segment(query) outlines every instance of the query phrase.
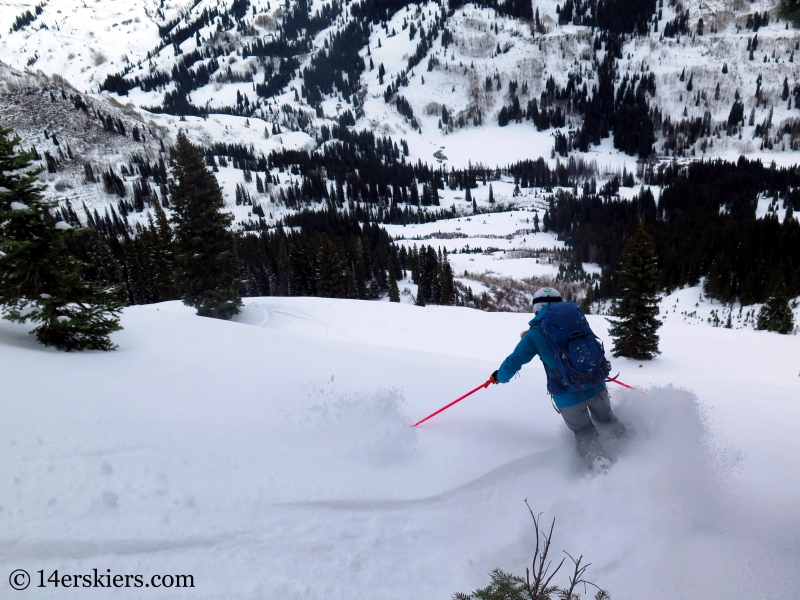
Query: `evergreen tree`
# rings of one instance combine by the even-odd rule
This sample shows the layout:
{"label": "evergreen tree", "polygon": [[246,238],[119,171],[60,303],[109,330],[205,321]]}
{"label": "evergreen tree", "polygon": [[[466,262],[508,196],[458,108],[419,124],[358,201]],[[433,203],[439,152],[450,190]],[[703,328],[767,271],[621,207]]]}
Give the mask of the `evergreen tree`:
{"label": "evergreen tree", "polygon": [[655,317],[659,313],[657,292],[659,288],[660,276],[657,265],[656,251],[653,239],[645,230],[644,221],[640,220],[637,230],[626,244],[622,252],[618,275],[622,296],[614,302],[610,313],[616,320],[609,319],[610,324],[609,333],[614,341],[613,356],[623,356],[641,360],[648,360],[660,353],[658,349],[659,338],[657,331],[662,323]]}
{"label": "evergreen tree", "polygon": [[443,253],[441,264],[441,304],[446,305],[456,305],[458,300],[452,268],[447,257],[446,249]]}
{"label": "evergreen tree", "polygon": [[[397,246],[393,244],[390,246],[389,259],[389,263],[392,267],[394,274],[394,278],[399,281],[404,278],[403,265],[400,255],[397,250]],[[405,249],[404,245],[401,250]]]}
{"label": "evergreen tree", "polygon": [[109,338],[110,333],[120,330],[119,316],[123,303],[119,287],[84,280],[81,272],[88,266],[68,252],[66,242],[82,233],[63,221],[54,222],[50,212],[58,203],[45,201],[41,194],[43,188],[37,181],[42,168],[30,170],[33,153],[18,151],[19,137],[10,138],[11,129],[0,128],[0,245],[0,304],[4,309],[4,318],[21,323],[29,321],[40,323],[32,332],[41,343],[66,351],[91,349],[106,350],[115,349]]}
{"label": "evergreen tree", "polygon": [[492,184],[489,184],[489,194],[488,201],[490,204],[494,204],[495,200],[494,201],[494,196],[492,186]]}
{"label": "evergreen tree", "polygon": [[139,238],[131,237],[125,230],[122,248],[123,262],[125,266],[124,278],[130,304],[147,304],[153,301],[152,286],[148,276],[144,253],[145,242]]}
{"label": "evergreen tree", "polygon": [[153,280],[153,290],[154,302],[158,302],[175,299],[180,297],[175,281],[175,257],[174,236],[165,212],[157,198],[153,202],[156,218],[154,223],[151,215],[149,219],[149,241],[148,248],[149,254],[147,262],[149,266],[150,276]]}
{"label": "evergreen tree", "polygon": [[356,298],[361,299],[367,299],[367,281],[366,264],[361,240],[359,239],[357,243],[356,250],[355,263],[353,268],[355,283]]}
{"label": "evergreen tree", "polygon": [[347,271],[344,257],[335,243],[327,236],[321,234],[318,238],[317,267],[317,276],[316,291],[320,297],[347,298]]}
{"label": "evergreen tree", "polygon": [[400,302],[400,295],[398,287],[393,264],[390,261],[389,266],[389,291],[388,293],[390,302]]}
{"label": "evergreen tree", "polygon": [[423,307],[426,306],[425,300],[424,299],[424,295],[421,286],[418,287],[418,292],[415,299],[414,305]]}
{"label": "evergreen tree", "polygon": [[792,332],[794,328],[794,316],[787,295],[785,285],[780,285],[775,292],[763,306],[758,313],[757,322],[757,329],[777,332],[783,334],[787,334]]}
{"label": "evergreen tree", "polygon": [[224,319],[228,319],[237,314],[242,303],[239,294],[240,285],[240,262],[235,251],[235,236],[228,228],[232,220],[231,216],[223,212],[224,204],[220,188],[214,175],[206,169],[202,154],[190,142],[181,131],[177,137],[172,165],[175,178],[171,183],[171,191],[177,253],[177,267],[179,287],[185,304],[197,308],[197,315]]}
{"label": "evergreen tree", "polygon": [[[105,284],[120,284],[124,281],[123,266],[115,255],[107,239],[97,231],[97,224],[87,210],[89,232],[81,238],[85,243],[84,252],[80,257],[88,263],[88,267],[83,273],[85,278],[94,281],[101,282]],[[115,237],[114,241],[119,248],[119,241]]]}
{"label": "evergreen tree", "polygon": [[779,15],[783,18],[789,21],[792,21],[795,26],[800,25],[800,0],[780,0],[779,9]]}
{"label": "evergreen tree", "polygon": [[582,312],[587,315],[592,313],[592,304],[594,300],[593,288],[590,284],[587,288],[587,291],[580,303],[579,306]]}
{"label": "evergreen tree", "polygon": [[419,191],[416,182],[412,181],[411,184],[411,204],[416,205],[414,206],[419,206],[420,202],[419,195]]}

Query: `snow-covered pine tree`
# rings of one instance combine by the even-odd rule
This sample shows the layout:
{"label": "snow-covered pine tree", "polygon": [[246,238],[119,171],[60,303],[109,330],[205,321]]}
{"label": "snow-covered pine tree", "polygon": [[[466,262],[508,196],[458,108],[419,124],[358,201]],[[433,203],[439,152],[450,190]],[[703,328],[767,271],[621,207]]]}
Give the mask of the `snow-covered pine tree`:
{"label": "snow-covered pine tree", "polygon": [[785,285],[781,284],[759,311],[757,319],[757,329],[777,332],[783,334],[787,334],[792,332],[794,328],[794,316],[787,295]]}
{"label": "snow-covered pine tree", "polygon": [[621,297],[613,302],[610,314],[617,319],[609,319],[610,324],[609,333],[615,343],[612,352],[614,356],[623,356],[641,360],[648,360],[660,353],[658,348],[659,338],[657,331],[662,323],[656,316],[659,312],[657,295],[660,281],[654,241],[645,229],[642,219],[635,233],[626,244],[622,253],[618,275],[622,292]]}
{"label": "snow-covered pine tree", "polygon": [[177,137],[172,163],[174,178],[170,186],[174,216],[178,280],[184,304],[195,307],[199,316],[228,319],[237,314],[242,303],[239,294],[241,284],[240,275],[240,261],[236,254],[234,235],[228,228],[232,220],[231,216],[223,212],[224,204],[221,190],[214,175],[206,169],[202,154],[189,142],[184,133],[180,132]]}
{"label": "snow-covered pine tree", "polygon": [[21,323],[30,321],[39,324],[32,332],[41,343],[63,350],[111,350],[115,348],[108,335],[120,329],[119,313],[123,305],[120,287],[84,280],[80,273],[88,266],[67,251],[66,240],[80,233],[64,221],[55,222],[50,212],[58,203],[46,201],[41,194],[43,188],[37,181],[42,168],[30,169],[34,154],[18,150],[19,137],[11,137],[11,129],[0,128],[0,249],[0,303],[6,319]]}

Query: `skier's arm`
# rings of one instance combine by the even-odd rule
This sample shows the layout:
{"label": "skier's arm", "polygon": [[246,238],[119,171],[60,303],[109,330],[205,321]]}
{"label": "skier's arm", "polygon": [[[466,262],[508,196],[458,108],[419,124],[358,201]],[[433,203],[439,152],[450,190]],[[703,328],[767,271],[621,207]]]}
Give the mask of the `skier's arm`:
{"label": "skier's arm", "polygon": [[537,348],[532,338],[530,330],[520,341],[514,350],[505,360],[500,367],[497,372],[496,380],[500,383],[506,383],[516,374],[523,365],[531,361],[538,353]]}

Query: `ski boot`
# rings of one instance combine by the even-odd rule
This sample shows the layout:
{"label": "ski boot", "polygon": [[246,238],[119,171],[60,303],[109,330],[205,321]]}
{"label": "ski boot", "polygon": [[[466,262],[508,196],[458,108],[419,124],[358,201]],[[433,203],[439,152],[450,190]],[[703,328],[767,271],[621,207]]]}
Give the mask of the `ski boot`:
{"label": "ski boot", "polygon": [[611,461],[608,457],[604,456],[596,456],[590,463],[590,472],[595,475],[605,475],[608,473],[611,466]]}

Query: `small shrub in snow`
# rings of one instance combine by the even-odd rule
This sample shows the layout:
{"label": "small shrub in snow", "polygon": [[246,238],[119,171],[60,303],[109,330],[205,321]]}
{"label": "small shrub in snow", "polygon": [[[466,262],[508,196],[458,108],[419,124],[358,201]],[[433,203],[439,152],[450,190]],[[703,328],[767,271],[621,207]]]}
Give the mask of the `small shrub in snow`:
{"label": "small shrub in snow", "polygon": [[581,587],[592,586],[596,588],[595,600],[609,600],[609,594],[583,577],[589,564],[582,565],[583,555],[576,559],[566,552],[574,566],[572,575],[568,576],[568,584],[561,588],[551,583],[567,559],[563,557],[554,570],[550,571],[551,563],[549,556],[555,520],[554,518],[548,533],[540,529],[540,516],[535,515],[525,499],[533,521],[536,539],[536,544],[530,570],[526,567],[526,577],[522,577],[507,573],[498,568],[490,573],[491,582],[487,587],[478,589],[469,594],[457,593],[453,596],[453,600],[580,600],[581,596],[575,591]]}
{"label": "small shrub in snow", "polygon": [[95,66],[99,66],[105,63],[107,60],[106,56],[101,52],[95,51],[92,49],[90,49],[92,60]]}

